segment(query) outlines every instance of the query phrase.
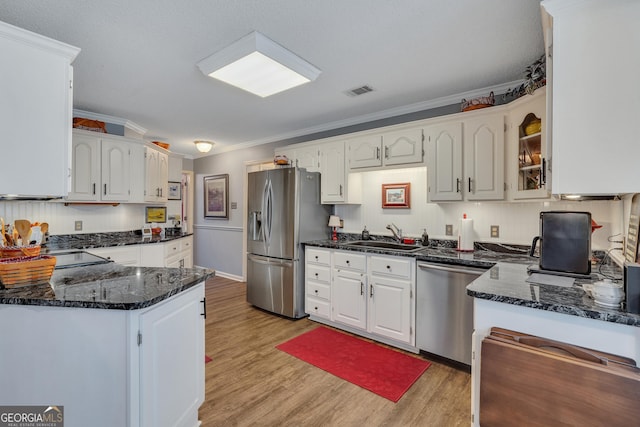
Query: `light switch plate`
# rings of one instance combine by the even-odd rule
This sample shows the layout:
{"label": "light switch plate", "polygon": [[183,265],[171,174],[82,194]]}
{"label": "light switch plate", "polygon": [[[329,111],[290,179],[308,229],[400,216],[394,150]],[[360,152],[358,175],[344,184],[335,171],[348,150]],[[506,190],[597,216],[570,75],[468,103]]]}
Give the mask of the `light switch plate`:
{"label": "light switch plate", "polygon": [[492,225],[490,229],[490,236],[493,238],[498,238],[499,236],[499,226],[497,225]]}
{"label": "light switch plate", "polygon": [[454,235],[453,234],[453,225],[451,224],[446,224],[446,228],[445,235],[450,236]]}
{"label": "light switch plate", "polygon": [[74,226],[74,230],[77,231],[82,231],[83,226],[83,222],[81,221],[75,221]]}

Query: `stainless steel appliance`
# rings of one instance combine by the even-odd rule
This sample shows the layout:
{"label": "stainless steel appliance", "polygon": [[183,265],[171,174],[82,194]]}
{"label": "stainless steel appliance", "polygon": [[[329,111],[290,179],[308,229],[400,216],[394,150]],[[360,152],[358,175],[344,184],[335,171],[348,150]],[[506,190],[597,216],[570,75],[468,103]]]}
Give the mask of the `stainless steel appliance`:
{"label": "stainless steel appliance", "polygon": [[591,271],[591,236],[592,228],[591,214],[587,212],[557,211],[540,212],[540,235],[534,238],[529,255],[533,256],[538,241],[540,241],[540,251],[539,272],[561,273],[578,276],[589,275]]}
{"label": "stainless steel appliance", "polygon": [[56,257],[56,264],[55,268],[56,270],[60,269],[71,268],[110,263],[112,260],[101,257],[82,250],[74,250],[76,251],[57,252],[59,253],[54,252],[49,254]]}
{"label": "stainless steel appliance", "polygon": [[304,317],[304,253],[301,242],[310,240],[327,238],[329,230],[327,225],[331,206],[320,204],[320,174],[297,168],[285,168],[249,173],[248,180],[247,286],[247,301],[257,307],[292,318]]}
{"label": "stainless steel appliance", "polygon": [[471,344],[473,329],[473,298],[466,293],[466,286],[487,270],[464,266],[452,266],[443,264],[423,263],[418,263],[416,298],[417,303],[416,314],[416,345],[421,350],[459,362],[471,365]]}

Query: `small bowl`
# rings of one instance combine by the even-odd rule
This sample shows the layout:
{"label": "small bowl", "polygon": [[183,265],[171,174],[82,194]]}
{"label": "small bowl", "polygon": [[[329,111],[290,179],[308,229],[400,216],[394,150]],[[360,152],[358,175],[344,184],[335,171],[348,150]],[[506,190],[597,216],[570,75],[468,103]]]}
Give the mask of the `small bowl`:
{"label": "small bowl", "polygon": [[591,293],[596,303],[601,305],[610,306],[618,306],[623,300],[625,295],[622,283],[615,283],[608,279],[607,279],[593,283]]}
{"label": "small bowl", "polygon": [[159,227],[155,227],[151,229],[152,233],[152,234],[157,235],[161,233],[162,229],[162,228]]}

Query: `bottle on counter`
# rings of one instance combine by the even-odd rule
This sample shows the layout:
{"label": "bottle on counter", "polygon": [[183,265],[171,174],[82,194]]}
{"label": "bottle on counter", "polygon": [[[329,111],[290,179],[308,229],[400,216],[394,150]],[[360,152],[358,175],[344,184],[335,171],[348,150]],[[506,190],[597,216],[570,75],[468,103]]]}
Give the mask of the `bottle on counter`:
{"label": "bottle on counter", "polygon": [[426,229],[424,229],[421,238],[421,242],[422,246],[428,246],[429,244],[429,237],[426,231]]}
{"label": "bottle on counter", "polygon": [[368,230],[367,229],[365,225],[361,235],[361,239],[364,240],[368,240],[370,239],[370,235]]}

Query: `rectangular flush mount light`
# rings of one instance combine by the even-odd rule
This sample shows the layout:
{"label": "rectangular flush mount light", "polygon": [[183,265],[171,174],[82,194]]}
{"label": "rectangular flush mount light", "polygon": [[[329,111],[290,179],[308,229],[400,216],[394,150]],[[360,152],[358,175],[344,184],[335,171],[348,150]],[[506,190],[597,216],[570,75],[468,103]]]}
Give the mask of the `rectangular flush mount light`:
{"label": "rectangular flush mount light", "polygon": [[300,85],[315,80],[321,71],[309,63],[258,32],[254,31],[225,48],[198,62],[197,66],[204,74],[262,97],[266,97]]}

